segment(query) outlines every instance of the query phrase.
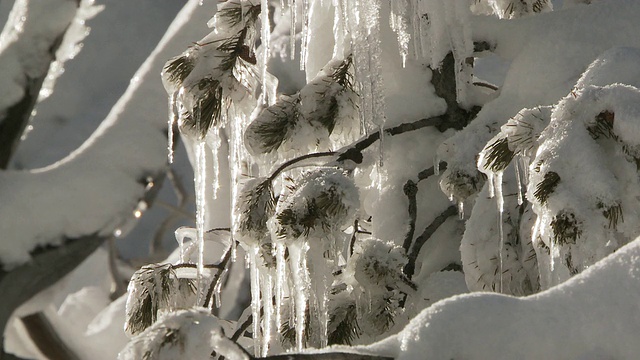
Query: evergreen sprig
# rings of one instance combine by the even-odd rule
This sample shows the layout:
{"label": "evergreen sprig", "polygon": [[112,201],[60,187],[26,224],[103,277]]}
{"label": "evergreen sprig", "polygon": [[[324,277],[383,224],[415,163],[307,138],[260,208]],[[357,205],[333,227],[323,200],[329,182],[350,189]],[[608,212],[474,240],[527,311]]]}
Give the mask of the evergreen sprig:
{"label": "evergreen sprig", "polygon": [[168,81],[177,86],[181,86],[184,81],[193,70],[195,66],[194,58],[187,52],[168,61],[164,67],[163,71],[168,74],[167,79]]}
{"label": "evergreen sprig", "polygon": [[545,205],[549,197],[554,191],[560,181],[560,176],[555,172],[550,171],[545,174],[542,181],[536,185],[536,189],[534,193],[534,197],[542,204]]}
{"label": "evergreen sprig", "polygon": [[338,192],[334,184],[319,193],[315,197],[299,199],[300,201],[291,204],[277,213],[276,218],[278,225],[277,235],[281,238],[290,238],[295,239],[303,236],[308,237],[313,230],[319,230],[326,233],[336,226],[336,221],[341,221],[348,215],[348,210],[342,200],[342,196]]}
{"label": "evergreen sprig", "polygon": [[[311,121],[318,123],[327,130],[328,134],[332,134],[334,130],[340,110],[340,106],[338,98],[346,92],[355,93],[354,86],[354,81],[352,73],[353,60],[351,54],[338,64],[330,75],[320,81],[324,82],[325,90],[318,93],[318,95],[321,99],[317,104],[317,108],[312,114]],[[339,90],[334,88],[333,84],[339,84]]]}
{"label": "evergreen sprig", "polygon": [[193,130],[197,131],[201,139],[205,137],[208,131],[211,127],[216,125],[220,122],[223,105],[223,90],[220,81],[212,78],[203,78],[196,85],[202,96],[196,101],[191,110],[186,113],[183,117],[184,125]]}
{"label": "evergreen sprig", "polygon": [[608,206],[601,202],[598,204],[598,208],[602,209],[603,216],[609,221],[608,225],[609,229],[616,229],[619,222],[624,220],[622,205],[618,203],[613,204]]}
{"label": "evergreen sprig", "polygon": [[577,239],[581,236],[582,232],[581,223],[577,220],[575,215],[571,212],[563,210],[553,218],[550,225],[553,231],[553,239],[556,244],[564,245],[567,244],[575,244]]}
{"label": "evergreen sprig", "polygon": [[139,299],[132,301],[128,301],[128,305],[133,307],[126,312],[128,316],[125,323],[125,330],[130,334],[134,335],[143,331],[150,326],[157,320],[158,310],[169,306],[176,275],[174,270],[171,264],[150,264],[143,267],[132,276],[132,285],[134,289],[139,289],[140,293],[136,294],[132,291],[130,294],[137,295]]}
{"label": "evergreen sprig", "polygon": [[299,95],[295,95],[291,97],[284,95],[279,97],[275,104],[264,109],[252,123],[247,128],[245,132],[245,144],[250,152],[254,154],[263,154],[277,151],[287,139],[291,138],[299,118],[299,112],[298,108],[300,101]]}
{"label": "evergreen sprig", "polygon": [[329,331],[328,338],[328,345],[352,345],[354,340],[358,338],[363,333],[358,322],[358,314],[355,302],[349,302],[349,303],[333,310],[330,315],[328,326]]}
{"label": "evergreen sprig", "polygon": [[502,171],[507,168],[513,159],[515,154],[509,147],[509,141],[506,137],[502,137],[497,139],[486,147],[486,156],[485,154],[486,163],[485,167],[489,169],[494,172],[498,172]]}
{"label": "evergreen sprig", "polygon": [[243,12],[243,3],[239,1],[228,1],[227,4],[218,11],[217,15],[221,20],[225,21],[227,26],[232,28],[237,26],[244,22],[245,26],[249,24],[253,26],[257,21],[261,12],[261,8],[260,4],[249,4]]}
{"label": "evergreen sprig", "polygon": [[258,241],[261,241],[268,236],[269,231],[267,225],[268,219],[272,217],[275,211],[275,199],[271,179],[268,178],[264,179],[258,179],[246,184],[241,194],[239,203],[241,207],[239,222],[239,230],[241,234],[251,237]]}
{"label": "evergreen sprig", "polygon": [[593,139],[599,139],[600,137],[617,140],[618,138],[613,129],[613,125],[615,116],[613,112],[607,111],[603,111],[597,115],[595,119],[595,123],[587,128],[588,131]]}

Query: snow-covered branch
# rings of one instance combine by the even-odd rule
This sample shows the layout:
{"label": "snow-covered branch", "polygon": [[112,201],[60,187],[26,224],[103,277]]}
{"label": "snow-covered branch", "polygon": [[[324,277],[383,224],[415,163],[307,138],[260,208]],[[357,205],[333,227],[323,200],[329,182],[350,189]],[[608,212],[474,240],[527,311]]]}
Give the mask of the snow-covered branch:
{"label": "snow-covered branch", "polygon": [[6,168],[21,139],[23,133],[32,115],[33,109],[40,98],[50,93],[54,81],[62,71],[64,62],[75,55],[77,51],[76,44],[86,36],[85,20],[94,16],[102,8],[92,5],[93,1],[67,0],[44,1],[18,0],[14,4],[11,14],[0,37],[0,82],[1,86],[0,97],[0,168]]}

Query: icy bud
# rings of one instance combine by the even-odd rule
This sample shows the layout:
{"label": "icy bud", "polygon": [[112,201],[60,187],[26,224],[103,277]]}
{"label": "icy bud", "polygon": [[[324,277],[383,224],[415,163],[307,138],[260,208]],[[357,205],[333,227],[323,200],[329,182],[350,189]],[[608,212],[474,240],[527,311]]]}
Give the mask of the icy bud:
{"label": "icy bud", "polygon": [[276,233],[279,238],[294,240],[302,236],[307,237],[323,238],[334,232],[338,231],[352,223],[356,212],[359,207],[359,197],[358,190],[352,179],[339,169],[330,168],[317,170],[306,173],[296,185],[290,187],[291,192],[280,201],[276,210]]}
{"label": "icy bud", "polygon": [[477,170],[473,176],[465,171],[453,169],[447,169],[443,174],[440,181],[440,189],[452,200],[462,201],[478,192],[484,183],[484,179],[481,174]]}

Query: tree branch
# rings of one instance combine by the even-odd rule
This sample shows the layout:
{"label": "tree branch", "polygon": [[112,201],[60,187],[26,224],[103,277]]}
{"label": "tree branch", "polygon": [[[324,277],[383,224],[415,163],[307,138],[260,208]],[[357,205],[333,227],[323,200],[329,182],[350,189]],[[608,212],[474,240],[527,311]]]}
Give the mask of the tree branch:
{"label": "tree branch", "polygon": [[[403,247],[408,254],[409,252],[415,231],[415,225],[417,218],[417,194],[418,190],[417,183],[412,180],[408,180],[403,189],[405,194],[408,198],[409,202],[408,215],[409,213],[409,230],[406,235],[403,243]],[[417,177],[418,178],[417,182],[424,180],[435,174],[435,170],[433,166],[420,172]],[[442,170],[446,170],[447,164],[444,162],[440,162],[438,166]]]}
{"label": "tree branch", "polygon": [[417,218],[417,196],[418,188],[416,183],[412,180],[408,180],[404,186],[403,190],[409,201],[408,211],[409,219],[409,229],[407,233],[403,242],[403,247],[408,254],[412,242],[415,231],[415,225]]}
{"label": "tree branch", "polygon": [[[15,6],[26,6],[30,9],[25,14],[27,19],[22,26],[29,27],[31,31],[26,31],[19,35],[12,34],[15,30],[11,27],[6,27],[7,31],[2,33],[9,39],[16,35],[18,37],[3,48],[3,53],[11,53],[1,59],[3,61],[22,61],[21,49],[26,46],[33,51],[29,56],[41,59],[44,66],[38,66],[37,70],[30,68],[21,68],[17,70],[23,72],[7,79],[21,78],[23,82],[22,87],[23,95],[21,99],[4,109],[0,109],[0,132],[0,169],[6,169],[21,140],[22,135],[30,119],[44,81],[47,75],[50,64],[56,60],[56,52],[62,41],[70,23],[74,16],[67,16],[69,21],[59,34],[43,34],[41,30],[35,30],[33,24],[42,25],[38,23],[47,20],[43,18],[33,19],[32,12],[38,13],[38,11],[32,11],[31,7],[44,5],[37,0],[25,3],[16,2]],[[79,4],[78,0],[67,0],[74,3],[77,10]],[[2,86],[10,87],[10,84],[2,84]],[[59,19],[55,15],[51,18]],[[24,36],[26,32],[30,36]]]}
{"label": "tree branch", "polygon": [[410,278],[414,275],[415,267],[416,262],[421,249],[423,246],[438,229],[448,218],[457,214],[457,208],[454,206],[450,206],[433,220],[431,224],[427,226],[421,235],[416,240],[408,255],[409,261],[404,269],[404,273]]}
{"label": "tree branch", "polygon": [[37,312],[21,318],[20,319],[24,325],[30,338],[42,354],[46,356],[50,360],[81,360],[64,342],[59,336],[43,312]]}

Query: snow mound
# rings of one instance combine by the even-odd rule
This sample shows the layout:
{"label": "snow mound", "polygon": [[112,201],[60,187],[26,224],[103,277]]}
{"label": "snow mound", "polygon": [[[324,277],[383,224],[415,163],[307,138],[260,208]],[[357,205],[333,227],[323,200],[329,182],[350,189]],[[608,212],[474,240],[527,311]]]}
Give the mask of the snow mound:
{"label": "snow mound", "polygon": [[477,293],[458,296],[443,300],[424,310],[410,322],[408,326],[397,335],[367,347],[363,350],[400,359],[631,359],[640,354],[640,344],[637,340],[640,330],[640,238],[631,243],[563,284],[533,296],[519,298],[489,293]]}

